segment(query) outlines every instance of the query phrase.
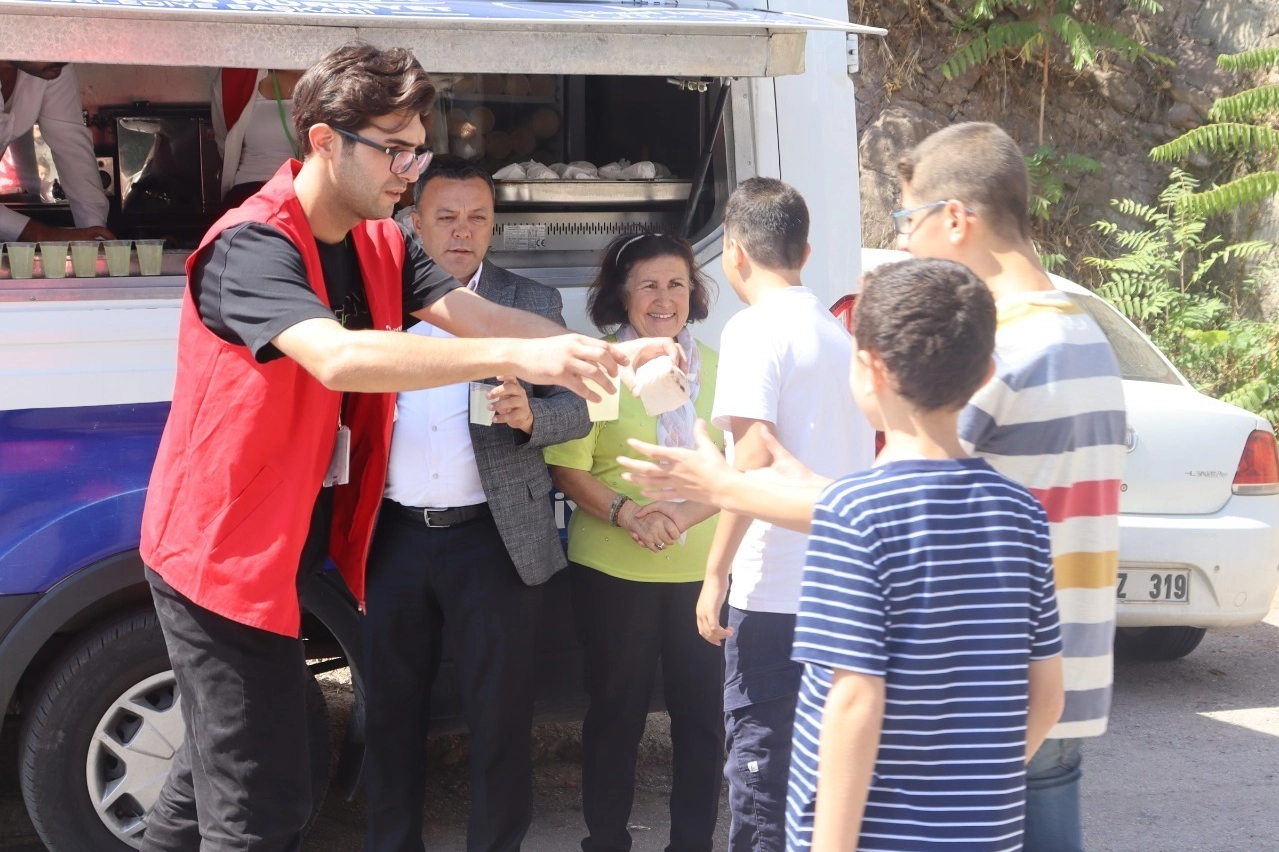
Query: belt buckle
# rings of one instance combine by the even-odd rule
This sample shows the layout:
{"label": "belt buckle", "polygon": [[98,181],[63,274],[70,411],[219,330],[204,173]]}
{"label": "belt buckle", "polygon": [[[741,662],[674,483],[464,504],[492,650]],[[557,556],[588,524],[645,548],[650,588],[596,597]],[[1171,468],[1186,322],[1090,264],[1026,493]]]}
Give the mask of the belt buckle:
{"label": "belt buckle", "polygon": [[[438,510],[424,509],[423,512],[423,518],[425,525],[429,528],[448,528],[452,526],[452,524],[446,523],[441,523],[433,522],[431,515],[433,511],[437,511]],[[443,515],[445,510],[437,512]]]}

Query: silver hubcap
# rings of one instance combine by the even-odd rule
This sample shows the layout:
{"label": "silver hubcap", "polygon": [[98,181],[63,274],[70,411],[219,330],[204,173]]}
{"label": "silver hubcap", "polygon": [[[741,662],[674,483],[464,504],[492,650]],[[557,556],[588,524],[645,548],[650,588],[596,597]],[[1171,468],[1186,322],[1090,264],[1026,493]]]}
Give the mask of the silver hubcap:
{"label": "silver hubcap", "polygon": [[140,849],[147,815],[156,802],[176,751],[184,740],[184,728],[175,680],[171,670],[148,677],[125,692],[109,707],[96,726],[86,759],[86,782],[91,803],[105,826],[124,843]]}

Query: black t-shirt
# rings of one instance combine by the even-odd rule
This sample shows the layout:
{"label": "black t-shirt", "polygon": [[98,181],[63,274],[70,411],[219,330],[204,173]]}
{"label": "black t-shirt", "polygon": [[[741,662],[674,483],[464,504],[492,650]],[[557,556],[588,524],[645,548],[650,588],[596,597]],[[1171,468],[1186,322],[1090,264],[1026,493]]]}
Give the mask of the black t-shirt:
{"label": "black t-shirt", "polygon": [[[331,309],[326,307],[309,285],[301,253],[281,231],[263,223],[245,223],[220,232],[194,271],[191,282],[195,304],[203,324],[225,341],[248,347],[258,362],[265,363],[284,355],[270,342],[280,333],[299,322],[314,318],[335,318],[349,329],[369,329],[372,323],[357,257],[349,238],[338,244],[316,243]],[[433,263],[418,241],[400,227],[406,242],[402,281],[405,328],[417,320],[409,315],[427,306],[461,284]],[[322,568],[327,554],[333,507],[332,488],[322,488],[314,506],[299,566],[299,585],[308,573]]]}
{"label": "black t-shirt", "polygon": [[[225,341],[247,346],[259,362],[265,363],[283,355],[270,341],[292,325],[311,318],[335,318],[348,329],[369,329],[371,319],[356,255],[349,239],[335,245],[316,241],[331,308],[326,308],[308,283],[301,253],[281,231],[263,223],[246,223],[224,230],[205,252],[192,277],[193,296],[203,324]],[[431,260],[419,243],[400,228],[406,244],[402,279],[405,327],[416,321],[410,314],[429,305],[460,284]]]}

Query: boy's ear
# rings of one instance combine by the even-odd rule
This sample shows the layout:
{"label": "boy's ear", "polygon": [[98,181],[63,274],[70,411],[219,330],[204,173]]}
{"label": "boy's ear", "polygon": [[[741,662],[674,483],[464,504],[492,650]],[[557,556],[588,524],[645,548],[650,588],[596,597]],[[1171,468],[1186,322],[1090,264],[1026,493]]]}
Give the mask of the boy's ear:
{"label": "boy's ear", "polygon": [[869,396],[878,392],[883,386],[886,379],[885,366],[881,358],[868,350],[855,349],[855,357],[863,368],[859,373],[863,382],[863,392]]}
{"label": "boy's ear", "polygon": [[971,238],[975,221],[975,214],[965,205],[960,201],[952,199],[948,201],[943,209],[946,225],[946,236],[951,244],[958,245]]}
{"label": "boy's ear", "polygon": [[744,251],[740,243],[736,239],[725,236],[724,240],[723,251],[725,263],[731,268],[740,270],[744,264]]}
{"label": "boy's ear", "polygon": [[800,267],[801,270],[805,266],[811,255],[812,251],[811,243],[806,243],[803,255],[801,260]]}

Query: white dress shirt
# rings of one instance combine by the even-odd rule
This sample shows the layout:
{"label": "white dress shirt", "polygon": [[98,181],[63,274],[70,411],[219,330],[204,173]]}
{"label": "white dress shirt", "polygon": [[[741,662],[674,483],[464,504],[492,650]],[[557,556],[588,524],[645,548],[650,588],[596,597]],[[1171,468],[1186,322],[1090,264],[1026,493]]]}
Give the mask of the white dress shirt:
{"label": "white dress shirt", "polygon": [[[38,124],[43,138],[51,150],[60,181],[69,202],[76,227],[105,226],[109,205],[100,180],[90,131],[83,122],[79,85],[73,66],[67,65],[56,79],[46,80],[18,71],[12,97],[0,104],[0,151],[6,150],[10,143]],[[16,240],[29,221],[28,217],[0,205],[0,240]]]}
{"label": "white dress shirt", "polygon": [[[470,436],[469,383],[464,382],[430,389],[402,392],[397,395],[396,413],[384,496],[405,506],[428,508],[447,508],[473,505],[486,502]],[[426,322],[419,322],[406,332],[436,338],[453,338],[451,334]],[[482,263],[466,286],[473,291],[477,288],[482,269]]]}

